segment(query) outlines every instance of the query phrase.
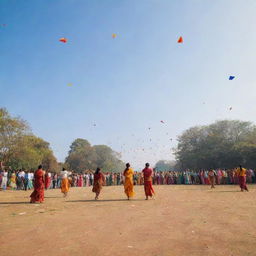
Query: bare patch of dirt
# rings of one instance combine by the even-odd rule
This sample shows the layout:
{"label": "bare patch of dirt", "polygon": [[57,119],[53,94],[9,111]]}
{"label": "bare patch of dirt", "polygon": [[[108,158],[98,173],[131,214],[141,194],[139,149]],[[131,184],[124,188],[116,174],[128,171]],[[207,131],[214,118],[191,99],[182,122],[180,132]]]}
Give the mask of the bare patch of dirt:
{"label": "bare patch of dirt", "polygon": [[219,186],[214,190],[210,190],[208,186],[185,186],[181,185],[155,186],[156,194],[155,200],[144,201],[143,186],[135,186],[136,195],[134,200],[127,201],[122,186],[104,187],[99,201],[94,201],[94,195],[89,188],[72,188],[67,199],[63,198],[59,190],[49,190],[45,192],[45,204],[29,204],[29,196],[31,192],[17,191],[0,192],[0,236],[1,240],[0,255],[7,256],[21,255],[32,256],[65,256],[69,255],[82,256],[86,255],[95,256],[99,255],[104,256],[123,256],[127,255],[138,256],[226,256],[256,256],[256,190],[255,185],[249,186],[250,192],[239,192],[239,186]]}

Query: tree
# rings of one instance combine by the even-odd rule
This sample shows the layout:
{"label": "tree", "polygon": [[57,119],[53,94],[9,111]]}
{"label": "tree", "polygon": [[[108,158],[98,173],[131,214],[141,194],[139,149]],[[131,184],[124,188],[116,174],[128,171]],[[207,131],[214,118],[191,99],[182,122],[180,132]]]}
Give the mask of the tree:
{"label": "tree", "polygon": [[112,171],[116,172],[122,170],[124,164],[119,158],[118,153],[114,152],[111,148],[105,145],[99,145],[91,146],[87,140],[79,138],[77,139],[71,144],[69,153],[66,159],[66,165],[71,169],[78,172],[81,172],[87,169],[95,169],[99,167],[103,169],[103,171],[108,171],[108,172]]}
{"label": "tree", "polygon": [[235,120],[231,121],[227,120],[219,121],[207,126],[199,126],[193,127],[185,131],[178,139],[178,146],[175,153],[178,163],[181,168],[199,169],[203,168],[207,169],[212,168],[231,168],[241,164],[252,167],[256,166],[256,149],[256,128],[252,123]]}
{"label": "tree", "polygon": [[0,161],[2,161],[5,163],[9,162],[10,158],[14,155],[16,149],[17,149],[16,145],[20,142],[23,136],[30,133],[30,129],[26,122],[25,121],[21,119],[16,117],[16,118],[11,117],[7,110],[3,108],[0,108]]}
{"label": "tree", "polygon": [[66,159],[66,163],[69,167],[69,168],[78,172],[82,172],[86,169],[95,169],[96,165],[97,155],[94,148],[92,147],[88,141],[84,139],[78,138],[71,144],[69,153]]}
{"label": "tree", "polygon": [[45,169],[52,171],[57,171],[57,161],[53,154],[53,153],[49,146],[49,143],[40,138],[33,135],[24,135],[14,147],[15,147],[14,153],[8,162],[8,166],[11,166],[16,169],[22,169],[20,168],[29,169],[36,169],[39,164],[42,164]]}

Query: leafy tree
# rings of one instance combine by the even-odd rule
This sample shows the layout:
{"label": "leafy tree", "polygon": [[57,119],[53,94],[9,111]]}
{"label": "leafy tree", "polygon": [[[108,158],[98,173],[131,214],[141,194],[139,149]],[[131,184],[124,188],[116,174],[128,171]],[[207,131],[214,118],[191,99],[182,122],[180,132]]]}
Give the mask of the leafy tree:
{"label": "leafy tree", "polygon": [[20,141],[23,136],[30,133],[30,131],[29,127],[25,121],[21,119],[16,117],[16,118],[11,117],[7,110],[3,108],[0,108],[0,161],[4,162],[4,163],[8,162],[15,152],[17,148],[16,146]]}
{"label": "leafy tree", "polygon": [[99,145],[91,146],[87,140],[79,138],[77,139],[71,144],[69,153],[66,159],[66,163],[70,169],[81,172],[87,169],[94,169],[97,167],[101,167],[105,171],[111,171],[115,172],[123,170],[123,162],[119,159],[119,155],[115,152],[109,147],[105,145]]}
{"label": "leafy tree", "polygon": [[196,169],[207,168],[216,168],[220,167],[225,168],[231,168],[240,164],[247,165],[245,166],[255,167],[256,163],[253,163],[256,158],[256,128],[252,123],[235,120],[222,120],[224,121],[219,121],[207,126],[199,126],[193,127],[185,131],[178,139],[178,146],[175,153],[178,164],[182,169],[187,168]]}
{"label": "leafy tree", "polygon": [[9,166],[15,169],[34,169],[40,164],[44,164],[47,169],[55,170],[57,166],[57,162],[54,156],[52,151],[49,146],[49,143],[33,135],[27,123],[23,120],[15,117],[11,117],[6,109],[1,108],[0,111],[0,161],[3,162],[5,166]]}
{"label": "leafy tree", "polygon": [[15,146],[14,154],[9,161],[8,165],[16,169],[24,168],[27,169],[36,169],[39,163],[43,164],[44,168],[53,171],[57,171],[57,161],[53,154],[53,153],[49,146],[49,143],[40,138],[33,135],[24,135],[21,139]]}

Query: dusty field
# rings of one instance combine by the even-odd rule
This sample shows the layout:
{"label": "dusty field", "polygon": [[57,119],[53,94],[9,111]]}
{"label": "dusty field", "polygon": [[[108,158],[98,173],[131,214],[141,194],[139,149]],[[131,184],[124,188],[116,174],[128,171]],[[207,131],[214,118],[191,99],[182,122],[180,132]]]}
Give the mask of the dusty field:
{"label": "dusty field", "polygon": [[219,186],[214,190],[210,190],[208,186],[154,186],[157,194],[155,200],[144,201],[143,187],[135,187],[136,195],[135,199],[131,201],[125,200],[122,187],[104,187],[101,197],[101,201],[93,201],[94,195],[89,188],[72,188],[68,199],[63,199],[59,189],[46,191],[45,203],[40,205],[28,204],[30,192],[14,191],[0,192],[0,256],[26,256],[39,255],[46,256],[87,255],[94,256],[117,255],[178,256],[192,256],[196,255],[211,256],[237,256],[256,255],[256,185],[249,186],[250,192],[239,192],[238,186]]}

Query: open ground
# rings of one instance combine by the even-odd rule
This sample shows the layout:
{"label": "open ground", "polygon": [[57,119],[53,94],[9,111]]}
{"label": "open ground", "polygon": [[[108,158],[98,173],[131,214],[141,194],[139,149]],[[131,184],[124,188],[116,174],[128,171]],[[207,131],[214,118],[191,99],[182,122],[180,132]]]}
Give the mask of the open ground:
{"label": "open ground", "polygon": [[207,186],[173,185],[169,186],[155,186],[156,196],[154,200],[145,201],[143,187],[135,186],[136,195],[134,200],[127,201],[123,192],[123,186],[104,187],[99,201],[93,201],[94,195],[89,188],[71,188],[68,198],[64,199],[61,194],[59,189],[45,191],[45,204],[28,204],[31,191],[12,191],[0,192],[0,237],[1,241],[0,256],[60,256],[73,255],[78,256],[83,255],[98,256],[112,255],[153,256],[220,256],[235,256],[256,255],[256,185],[249,186],[250,192],[239,192],[239,186],[218,186],[214,191]]}

